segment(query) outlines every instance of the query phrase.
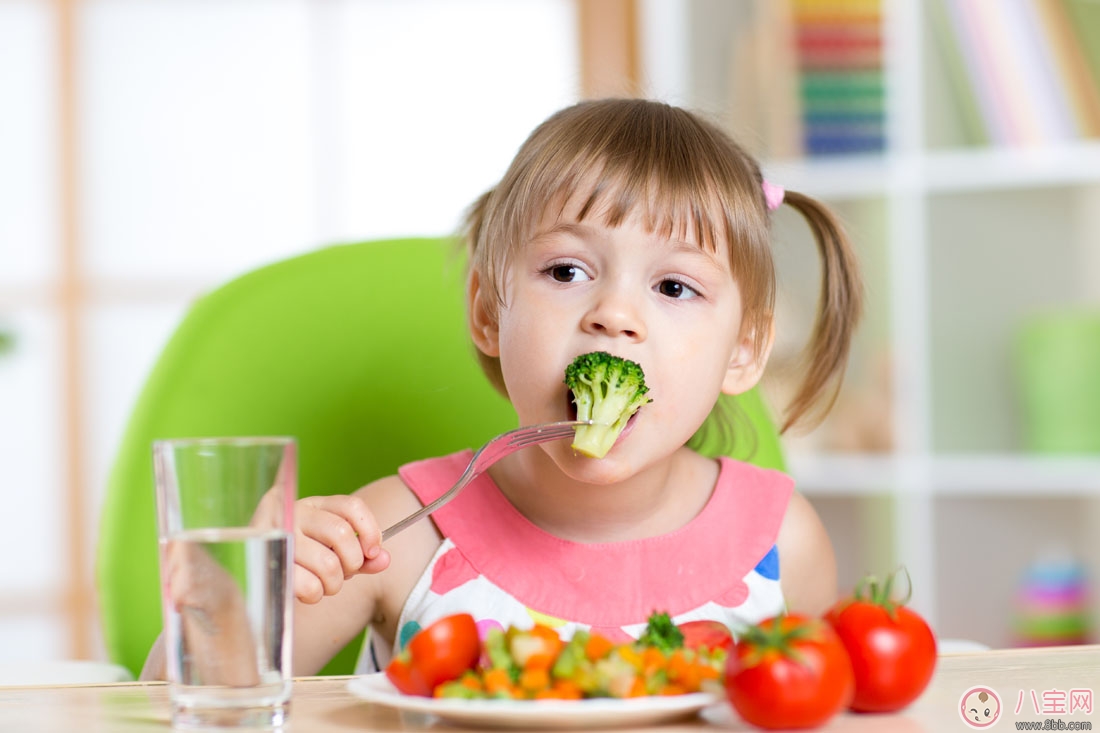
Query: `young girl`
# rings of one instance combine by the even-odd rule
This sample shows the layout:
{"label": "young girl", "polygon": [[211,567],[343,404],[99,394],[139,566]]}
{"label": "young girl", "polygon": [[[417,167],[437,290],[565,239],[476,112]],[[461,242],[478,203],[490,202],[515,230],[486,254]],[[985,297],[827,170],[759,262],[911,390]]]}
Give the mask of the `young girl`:
{"label": "young girl", "polygon": [[565,367],[582,352],[607,351],[642,365],[652,402],[642,407],[604,459],[576,455],[566,440],[524,449],[497,463],[446,507],[381,545],[380,531],[439,495],[454,483],[472,456],[469,451],[414,463],[349,495],[300,499],[296,512],[294,674],[313,674],[365,627],[371,629],[357,672],[379,670],[416,630],[450,613],[469,611],[483,627],[549,623],[566,636],[584,626],[619,641],[638,634],[653,611],[668,611],[676,621],[715,618],[735,628],[784,611],[821,612],[836,598],[836,568],[831,544],[815,512],[785,475],[726,458],[710,460],[686,446],[701,427],[730,431],[732,416],[719,397],[749,391],[761,378],[773,341],[774,271],[769,242],[769,215],[782,201],[800,211],[812,229],[824,262],[820,310],[807,354],[808,371],[785,416],[783,430],[828,408],[839,386],[861,298],[856,262],[836,221],[818,202],[764,183],[758,165],[717,127],[682,109],[642,99],[581,102],[550,117],[525,142],[499,184],[476,202],[468,215],[468,327],[484,369],[493,383],[511,399],[521,426],[569,419],[574,415],[563,379]]}
{"label": "young girl", "polygon": [[638,634],[653,610],[668,610],[676,621],[710,617],[736,627],[788,610],[818,613],[835,599],[837,574],[831,545],[816,514],[786,476],[727,459],[707,459],[685,446],[705,422],[728,420],[717,397],[745,392],[760,380],[773,340],[774,271],[769,242],[769,214],[782,200],[804,214],[817,240],[824,264],[821,308],[807,355],[808,372],[784,419],[784,430],[835,398],[861,299],[856,263],[839,226],[823,207],[808,197],[765,184],[757,164],[718,128],[683,110],[643,99],[580,102],[552,116],[532,133],[497,186],[477,200],[468,217],[468,325],[481,362],[491,381],[511,399],[521,425],[559,421],[573,416],[563,370],[578,354],[602,350],[641,363],[653,401],[642,408],[606,458],[594,459],[573,453],[567,440],[522,450],[499,462],[444,509],[381,545],[379,531],[451,487],[469,461],[469,451],[411,465],[350,495],[300,500],[296,575],[295,674],[312,674],[367,625],[373,630],[357,671],[377,669],[418,629],[450,613],[470,611],[483,627],[550,623],[566,635],[583,625],[618,640]]}

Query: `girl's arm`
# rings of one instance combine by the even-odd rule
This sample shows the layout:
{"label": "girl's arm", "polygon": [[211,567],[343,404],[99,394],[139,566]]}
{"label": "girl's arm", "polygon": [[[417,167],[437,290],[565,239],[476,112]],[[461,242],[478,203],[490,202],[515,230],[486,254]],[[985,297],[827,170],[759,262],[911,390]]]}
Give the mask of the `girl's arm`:
{"label": "girl's arm", "polygon": [[405,600],[441,541],[431,521],[423,521],[390,539],[378,555],[368,557],[380,536],[381,530],[421,507],[420,501],[396,475],[380,479],[349,496],[329,496],[297,515],[296,547],[293,672],[296,676],[316,674],[333,656],[367,627],[392,638]]}
{"label": "girl's arm", "polygon": [[317,674],[330,659],[370,624],[374,603],[375,590],[370,576],[358,576],[349,580],[337,595],[327,596],[320,602],[309,604],[296,599],[294,608],[293,669],[294,676],[305,676]]}
{"label": "girl's arm", "polygon": [[793,613],[803,613],[816,616],[825,612],[838,598],[836,562],[832,544],[820,519],[809,501],[797,491],[792,496],[780,529],[777,542],[781,569],[781,584],[788,610]]}

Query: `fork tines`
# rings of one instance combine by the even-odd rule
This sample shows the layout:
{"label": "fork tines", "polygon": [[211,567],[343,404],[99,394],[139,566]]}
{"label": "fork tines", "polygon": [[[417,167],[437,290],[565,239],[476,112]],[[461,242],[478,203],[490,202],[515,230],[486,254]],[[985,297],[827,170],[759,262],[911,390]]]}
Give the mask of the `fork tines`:
{"label": "fork tines", "polygon": [[556,436],[565,437],[572,433],[576,427],[586,424],[592,424],[592,421],[575,421],[542,429],[535,432],[524,432],[514,437],[509,443],[513,445],[525,445],[540,442]]}

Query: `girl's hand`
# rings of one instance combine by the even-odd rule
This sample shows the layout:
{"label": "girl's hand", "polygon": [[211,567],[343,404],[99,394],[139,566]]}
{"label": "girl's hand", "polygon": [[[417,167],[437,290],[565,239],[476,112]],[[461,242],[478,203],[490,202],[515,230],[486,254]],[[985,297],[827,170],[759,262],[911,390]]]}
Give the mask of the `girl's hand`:
{"label": "girl's hand", "polygon": [[237,581],[219,562],[204,549],[187,542],[169,541],[163,552],[167,598],[180,615],[181,640],[195,666],[187,675],[196,675],[205,684],[236,686],[253,686],[260,682],[254,637],[243,594]]}
{"label": "girl's hand", "polygon": [[381,531],[374,516],[360,497],[353,495],[310,496],[295,503],[295,553],[294,588],[296,599],[312,604],[339,592],[347,580],[357,574],[381,572],[389,566],[390,556],[381,546]]}
{"label": "girl's hand", "polygon": [[[190,543],[173,540],[168,542],[164,550],[166,591],[174,609],[182,614],[193,613],[199,618],[209,620],[211,630],[217,620],[232,620],[244,614],[245,606],[243,595],[237,581],[204,549]],[[233,626],[228,623],[221,626]]]}

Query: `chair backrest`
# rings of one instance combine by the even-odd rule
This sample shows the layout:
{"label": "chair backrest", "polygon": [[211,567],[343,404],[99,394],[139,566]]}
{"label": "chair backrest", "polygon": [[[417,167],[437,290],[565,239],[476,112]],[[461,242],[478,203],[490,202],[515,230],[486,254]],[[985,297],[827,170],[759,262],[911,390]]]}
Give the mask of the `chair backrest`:
{"label": "chair backrest", "polygon": [[[299,440],[299,495],[348,493],[410,461],[479,445],[493,435],[516,426],[511,405],[493,389],[479,369],[464,324],[462,264],[451,239],[410,239],[332,246],[258,269],[226,284],[198,300],[182,320],[154,366],[135,405],[110,474],[101,521],[96,575],[106,648],[112,660],[138,673],[161,625],[151,446],[155,439],[221,435],[293,435]],[[782,465],[775,428],[756,392],[739,398],[758,433],[754,463]],[[351,673],[362,637],[327,664],[324,674]]]}

